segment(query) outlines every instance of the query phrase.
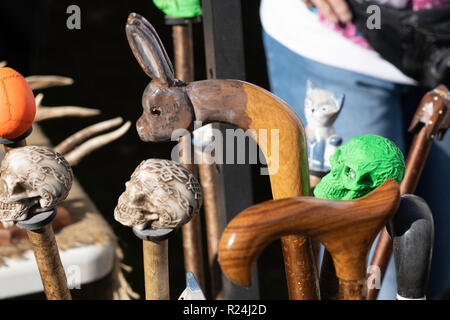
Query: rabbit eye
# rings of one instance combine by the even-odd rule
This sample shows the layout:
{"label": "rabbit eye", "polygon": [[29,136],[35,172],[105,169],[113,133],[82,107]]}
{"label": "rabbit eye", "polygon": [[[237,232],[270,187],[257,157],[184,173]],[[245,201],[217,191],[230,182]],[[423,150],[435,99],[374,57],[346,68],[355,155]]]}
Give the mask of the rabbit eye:
{"label": "rabbit eye", "polygon": [[151,107],[150,112],[153,116],[160,116],[161,112],[161,111],[160,107],[156,106],[152,106],[154,107]]}

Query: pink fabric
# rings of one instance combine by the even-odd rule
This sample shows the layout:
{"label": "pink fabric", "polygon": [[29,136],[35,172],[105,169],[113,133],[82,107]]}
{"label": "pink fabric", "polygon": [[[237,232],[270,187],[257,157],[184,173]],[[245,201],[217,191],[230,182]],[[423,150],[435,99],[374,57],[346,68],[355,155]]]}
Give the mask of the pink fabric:
{"label": "pink fabric", "polygon": [[439,7],[450,4],[450,0],[412,0],[412,6],[413,10],[417,10],[430,9],[435,7]]}
{"label": "pink fabric", "polygon": [[357,32],[356,28],[354,24],[350,22],[346,23],[344,27],[341,27],[341,26],[337,24],[333,24],[327,21],[320,12],[318,13],[319,21],[325,25],[354,43],[363,47],[367,49],[372,49],[368,42],[367,43],[366,39],[361,36],[357,34]]}
{"label": "pink fabric", "polygon": [[[319,11],[318,16],[320,22],[346,38],[354,43],[363,47],[367,49],[372,50],[372,49],[368,42],[363,37],[359,35],[354,24],[350,22],[347,23],[342,27],[337,24],[333,24],[327,21]],[[411,0],[413,10],[420,10],[429,9],[446,5],[450,5],[450,0]]]}

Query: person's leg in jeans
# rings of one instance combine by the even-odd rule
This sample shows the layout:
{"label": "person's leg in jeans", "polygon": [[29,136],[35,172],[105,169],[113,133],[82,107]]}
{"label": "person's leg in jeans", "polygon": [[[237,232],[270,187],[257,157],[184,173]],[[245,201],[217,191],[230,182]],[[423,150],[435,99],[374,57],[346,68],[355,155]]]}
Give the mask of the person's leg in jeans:
{"label": "person's leg in jeans", "polygon": [[[401,97],[404,88],[386,81],[381,80],[345,70],[324,65],[303,57],[291,51],[265,33],[263,37],[270,81],[271,91],[292,106],[306,126],[303,107],[306,91],[306,79],[310,79],[319,87],[332,91],[336,94],[345,93],[345,100],[342,111],[336,121],[334,126],[338,135],[342,136],[344,143],[355,136],[363,134],[379,134],[392,140],[404,151],[405,147],[403,136]],[[391,259],[378,299],[396,299],[396,292],[395,273],[393,259]],[[370,257],[373,253],[373,245]]]}

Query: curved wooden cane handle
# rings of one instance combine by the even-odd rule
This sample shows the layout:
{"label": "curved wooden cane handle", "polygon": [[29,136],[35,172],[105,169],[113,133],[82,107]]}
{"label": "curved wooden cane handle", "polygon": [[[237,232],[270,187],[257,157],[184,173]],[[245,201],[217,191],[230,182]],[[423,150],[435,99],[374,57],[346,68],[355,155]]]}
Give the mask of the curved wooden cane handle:
{"label": "curved wooden cane handle", "polygon": [[[235,80],[209,80],[191,83],[187,86],[186,92],[192,104],[196,119],[204,124],[212,122],[222,122],[231,124],[247,131],[258,144],[266,158],[270,175],[273,198],[277,199],[310,194],[305,134],[302,122],[292,109],[283,101],[269,92],[259,87],[246,82]],[[282,245],[290,299],[319,299],[319,294],[317,284],[317,271],[310,241],[306,237],[298,235],[282,236]]]}
{"label": "curved wooden cane handle", "polygon": [[337,276],[342,280],[359,280],[365,278],[365,267],[370,246],[379,231],[396,211],[399,203],[399,191],[397,183],[393,180],[389,180],[365,197],[356,200],[346,201],[319,199],[312,197],[296,197],[285,199],[268,201],[246,209],[233,219],[226,228],[221,239],[219,250],[219,262],[224,272],[232,281],[243,286],[248,287],[251,283],[251,275],[252,267],[261,251],[272,241],[282,236],[293,234],[303,234],[315,238],[322,243],[330,253],[335,264]]}

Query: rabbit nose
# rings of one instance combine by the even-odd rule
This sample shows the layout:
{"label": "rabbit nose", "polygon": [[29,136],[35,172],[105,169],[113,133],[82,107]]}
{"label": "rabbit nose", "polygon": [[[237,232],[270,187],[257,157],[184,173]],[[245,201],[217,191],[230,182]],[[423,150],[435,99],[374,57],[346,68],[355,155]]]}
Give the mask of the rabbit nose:
{"label": "rabbit nose", "polygon": [[148,125],[146,124],[144,119],[142,117],[138,119],[136,123],[136,129],[139,136],[142,141],[147,142],[151,141],[151,135],[148,129]]}

